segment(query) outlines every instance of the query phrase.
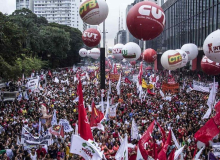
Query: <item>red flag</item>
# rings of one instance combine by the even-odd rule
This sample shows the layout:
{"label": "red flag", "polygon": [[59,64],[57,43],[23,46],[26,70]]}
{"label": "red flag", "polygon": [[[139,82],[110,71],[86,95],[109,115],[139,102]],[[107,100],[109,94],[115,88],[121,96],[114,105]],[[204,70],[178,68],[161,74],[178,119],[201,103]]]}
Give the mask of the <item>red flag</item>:
{"label": "red flag", "polygon": [[168,137],[165,144],[160,152],[159,151],[158,158],[160,160],[167,160],[167,156],[166,155],[168,147],[171,145],[171,131],[170,129],[168,136]]}
{"label": "red flag", "polygon": [[155,94],[154,92],[153,94],[149,88],[147,91],[147,93],[154,96]]}
{"label": "red flag", "polygon": [[[168,158],[168,160],[174,160],[175,152],[175,147],[171,152]],[[193,157],[194,157],[194,156],[193,155]]]}
{"label": "red flag", "polygon": [[85,108],[84,107],[83,102],[83,98],[82,87],[81,80],[79,80],[79,83],[77,88],[78,90],[79,101],[78,110],[78,132],[81,137],[85,140],[91,139],[92,141],[93,139],[93,138],[91,130],[90,123],[89,123]]}
{"label": "red flag", "polygon": [[154,154],[153,158],[156,160],[158,159],[157,146],[155,139],[154,138],[153,150],[154,150]]}
{"label": "red flag", "polygon": [[125,83],[131,84],[131,81],[127,78],[125,78],[124,82],[125,80]]}
{"label": "red flag", "polygon": [[95,107],[95,104],[93,100],[92,105],[92,111],[90,121],[90,126],[92,127],[97,126],[97,124],[101,122],[101,121],[104,117],[104,114]]}
{"label": "red flag", "polygon": [[63,139],[64,137],[64,128],[65,127],[61,126],[60,135]]}
{"label": "red flag", "polygon": [[220,111],[220,100],[215,106],[216,113],[219,113]]}
{"label": "red flag", "polygon": [[162,135],[162,140],[164,144],[166,139],[166,134],[164,130],[156,120],[156,122],[159,128]]}
{"label": "red flag", "polygon": [[147,142],[151,139],[151,135],[153,131],[154,127],[155,121],[153,121],[145,132],[141,138],[138,143],[138,146],[142,156],[146,160],[148,159],[148,154],[144,147],[146,142]]}
{"label": "red flag", "polygon": [[216,114],[213,118],[214,121],[218,128],[220,125],[220,112]]}
{"label": "red flag", "polygon": [[52,76],[51,71],[49,69],[48,74],[51,78]]}
{"label": "red flag", "polygon": [[206,124],[197,131],[194,136],[196,140],[198,140],[206,144],[211,140],[212,140],[214,136],[216,136],[219,132],[219,130],[216,124],[215,123],[213,118],[210,119],[210,120],[206,122]]}
{"label": "red flag", "polygon": [[116,64],[115,63],[113,73],[116,74],[118,73]]}
{"label": "red flag", "polygon": [[139,81],[139,85],[142,85],[142,81],[143,69],[143,62],[141,62],[140,65],[138,79]]}

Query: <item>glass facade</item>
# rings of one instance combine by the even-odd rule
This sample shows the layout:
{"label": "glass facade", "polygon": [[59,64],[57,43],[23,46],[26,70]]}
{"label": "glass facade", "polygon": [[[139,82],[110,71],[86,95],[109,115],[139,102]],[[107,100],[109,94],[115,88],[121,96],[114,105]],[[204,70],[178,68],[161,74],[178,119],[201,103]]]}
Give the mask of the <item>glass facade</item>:
{"label": "glass facade", "polygon": [[163,52],[169,49],[178,49],[186,43],[194,43],[202,50],[203,43],[206,37],[212,32],[220,28],[220,0],[178,0],[173,3],[173,0],[168,0],[162,7],[164,10],[166,18],[166,24],[164,30],[161,35],[154,39],[146,42],[146,48],[152,48],[159,52]]}

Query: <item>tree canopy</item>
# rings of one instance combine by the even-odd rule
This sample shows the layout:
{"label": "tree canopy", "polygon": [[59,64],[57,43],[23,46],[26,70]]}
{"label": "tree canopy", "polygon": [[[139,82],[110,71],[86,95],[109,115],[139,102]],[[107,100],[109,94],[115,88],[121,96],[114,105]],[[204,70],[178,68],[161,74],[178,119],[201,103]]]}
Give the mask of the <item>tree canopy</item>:
{"label": "tree canopy", "polygon": [[[5,15],[0,12],[0,60],[1,64],[0,72],[0,76],[4,76],[11,78],[21,77],[22,73],[30,74],[31,70],[29,68],[33,68],[36,70],[45,67],[53,68],[58,67],[66,67],[71,66],[76,63],[80,61],[80,58],[78,52],[81,47],[82,47],[83,43],[81,38],[82,34],[78,29],[67,26],[54,23],[50,23],[43,17],[39,17],[31,11],[27,9],[23,8],[23,9],[14,11],[11,15]],[[11,76],[8,76],[7,73],[11,73]]]}

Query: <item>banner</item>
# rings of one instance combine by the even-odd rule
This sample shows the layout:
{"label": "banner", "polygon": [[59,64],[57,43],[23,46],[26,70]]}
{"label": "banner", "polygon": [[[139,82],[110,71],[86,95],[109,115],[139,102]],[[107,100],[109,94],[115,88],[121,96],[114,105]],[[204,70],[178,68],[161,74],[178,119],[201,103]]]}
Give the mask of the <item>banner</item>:
{"label": "banner", "polygon": [[173,77],[169,79],[168,80],[168,84],[176,84],[174,77]]}
{"label": "banner", "polygon": [[23,127],[23,130],[26,132],[21,135],[21,140],[22,144],[27,145],[51,145],[51,136],[48,131],[46,131],[41,135],[43,136],[37,137],[33,136],[28,130]]}
{"label": "banner", "polygon": [[110,73],[109,76],[110,81],[111,80],[118,81],[119,80],[120,74],[116,74]]}
{"label": "banner", "polygon": [[109,110],[109,116],[112,117],[116,117],[116,107],[110,107]]}
{"label": "banner", "polygon": [[212,146],[214,155],[217,157],[220,157],[220,145],[218,144],[213,144]]}
{"label": "banner", "polygon": [[[193,90],[194,90],[202,92],[210,92],[210,91],[212,87],[213,83],[206,83],[198,81],[193,80]],[[216,91],[218,88],[218,82],[215,82]]]}
{"label": "banner", "polygon": [[59,121],[59,125],[64,127],[64,132],[69,132],[73,131],[73,129],[69,123],[69,121],[65,119],[60,119]]}
{"label": "banner", "polygon": [[31,90],[32,91],[38,88],[39,79],[37,78],[33,79],[31,79],[31,80],[27,82],[27,88]]}
{"label": "banner", "polygon": [[163,93],[168,93],[166,92],[171,93],[178,93],[179,91],[179,83],[173,84],[163,83],[162,85],[162,89]]}

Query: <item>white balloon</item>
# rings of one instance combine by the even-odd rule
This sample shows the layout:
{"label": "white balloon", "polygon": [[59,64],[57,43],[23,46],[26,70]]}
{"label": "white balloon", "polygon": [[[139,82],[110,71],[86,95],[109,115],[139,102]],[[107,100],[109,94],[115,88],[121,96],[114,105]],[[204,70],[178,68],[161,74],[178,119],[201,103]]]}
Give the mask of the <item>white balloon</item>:
{"label": "white balloon", "polygon": [[198,48],[195,44],[191,43],[187,44],[184,44],[181,48],[181,50],[185,51],[188,55],[188,59],[189,61],[195,59],[198,55]]}
{"label": "white balloon", "polygon": [[123,59],[122,50],[124,46],[123,44],[117,44],[113,47],[112,52],[112,53],[115,58],[115,59],[120,60],[122,60]]}
{"label": "white balloon", "polygon": [[211,60],[215,62],[219,62],[220,64],[220,31],[219,29],[215,31],[208,35],[204,42],[203,46],[203,50],[206,56]]}
{"label": "white balloon", "polygon": [[125,45],[124,46],[122,50],[122,54],[124,58],[128,61],[135,61],[140,58],[141,54],[141,48],[137,44],[133,42],[130,42]]}
{"label": "white balloon", "polygon": [[182,58],[181,54],[177,51],[175,50],[169,50],[165,52],[164,52],[162,56],[161,57],[161,63],[164,68],[168,70],[176,70],[178,67],[179,69],[182,63]]}
{"label": "white balloon", "polygon": [[105,0],[87,0],[81,3],[79,11],[80,16],[85,23],[92,25],[98,25],[100,24],[107,18],[109,9],[108,10],[108,6]]}
{"label": "white balloon", "polygon": [[88,50],[87,53],[87,57],[91,57],[90,52],[91,54],[91,50]]}
{"label": "white balloon", "polygon": [[125,59],[123,59],[122,62],[124,62],[124,63],[128,61]]}
{"label": "white balloon", "polygon": [[87,55],[87,50],[84,48],[83,48],[79,50],[79,55],[82,57],[86,57]]}
{"label": "white balloon", "polygon": [[184,51],[179,49],[175,50],[177,51],[181,54],[182,58],[182,62],[180,68],[184,67],[184,65],[185,67],[188,61],[188,54]]}
{"label": "white balloon", "polygon": [[93,48],[90,53],[90,57],[94,59],[98,59],[100,56],[100,50],[97,48]]}

